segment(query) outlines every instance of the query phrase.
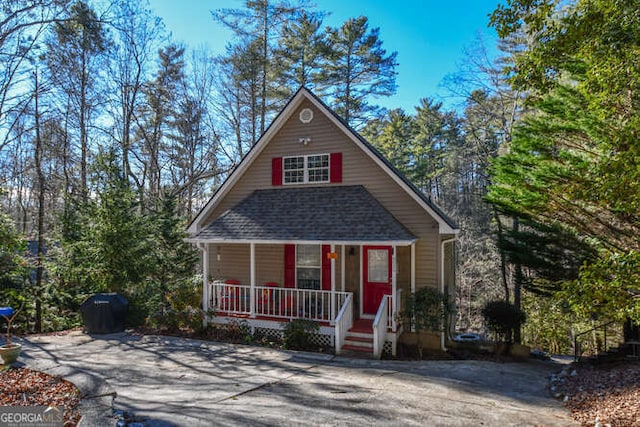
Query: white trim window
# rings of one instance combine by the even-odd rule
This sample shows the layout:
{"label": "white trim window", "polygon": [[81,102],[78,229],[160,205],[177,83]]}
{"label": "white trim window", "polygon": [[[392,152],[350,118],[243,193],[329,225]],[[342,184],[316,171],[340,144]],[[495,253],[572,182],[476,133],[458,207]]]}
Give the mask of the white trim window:
{"label": "white trim window", "polygon": [[316,154],[312,155],[283,157],[283,184],[324,183],[329,182],[329,154]]}
{"label": "white trim window", "polygon": [[296,245],[296,275],[298,288],[303,289],[321,289],[321,249],[320,245]]}

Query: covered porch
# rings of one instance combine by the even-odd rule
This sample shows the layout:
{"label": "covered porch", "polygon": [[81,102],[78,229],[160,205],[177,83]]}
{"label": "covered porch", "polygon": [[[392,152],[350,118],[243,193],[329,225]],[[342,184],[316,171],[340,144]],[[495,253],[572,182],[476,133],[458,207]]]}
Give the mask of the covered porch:
{"label": "covered porch", "polygon": [[[305,319],[317,322],[320,328],[319,343],[335,347],[336,355],[357,345],[369,347],[373,356],[378,358],[385,352],[395,355],[399,336],[402,332],[401,324],[397,321],[404,287],[399,279],[396,256],[392,255],[389,260],[389,283],[370,283],[374,288],[372,295],[363,279],[363,271],[360,261],[367,256],[356,256],[356,261],[343,259],[349,256],[349,247],[345,245],[316,245],[334,248],[329,254],[329,268],[320,269],[320,274],[328,272],[330,287],[323,290],[322,279],[313,284],[314,280],[299,278],[303,273],[296,268],[294,285],[287,283],[286,279],[278,280],[269,274],[274,262],[278,265],[277,247],[283,253],[290,244],[277,245],[270,244],[248,244],[250,254],[247,264],[248,280],[228,279],[232,275],[225,275],[224,261],[225,245],[199,245],[202,250],[203,265],[210,267],[204,272],[203,291],[203,308],[209,315],[207,321],[211,323],[226,324],[243,319],[254,330],[267,330],[272,334],[282,330],[287,322],[297,319]],[[362,300],[367,295],[374,300],[372,313],[367,313]],[[271,258],[265,262],[255,255],[265,251],[271,252]],[[363,323],[369,325],[369,331],[361,330],[354,331],[354,325],[362,328]],[[371,246],[362,245],[355,252],[361,254]],[[396,246],[389,246],[389,254],[397,253]],[[238,251],[239,247],[235,244],[226,247]],[[305,243],[304,248],[316,246]],[[355,276],[359,278],[355,282],[351,279]]]}

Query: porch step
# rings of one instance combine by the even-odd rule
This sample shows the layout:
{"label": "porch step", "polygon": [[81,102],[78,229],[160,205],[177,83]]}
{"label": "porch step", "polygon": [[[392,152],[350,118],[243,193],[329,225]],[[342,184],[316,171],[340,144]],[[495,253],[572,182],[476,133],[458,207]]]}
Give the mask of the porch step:
{"label": "porch step", "polygon": [[372,358],[373,356],[373,350],[358,346],[354,346],[345,344],[342,348],[343,352],[342,354],[345,355]]}
{"label": "porch step", "polygon": [[342,347],[344,351],[351,353],[359,354],[361,356],[366,356],[373,355],[373,321],[370,319],[357,319],[352,326],[346,333],[344,346]]}
{"label": "porch step", "polygon": [[355,349],[359,351],[373,352],[373,338],[356,337],[347,335],[345,338],[345,343],[343,348],[348,349]]}
{"label": "porch step", "polygon": [[350,335],[348,334],[345,338],[346,341],[364,343],[373,343],[373,336],[371,335],[366,336],[356,335]]}
{"label": "porch step", "polygon": [[353,324],[352,328],[349,329],[349,332],[370,334],[373,335],[373,320],[369,319],[357,319]]}

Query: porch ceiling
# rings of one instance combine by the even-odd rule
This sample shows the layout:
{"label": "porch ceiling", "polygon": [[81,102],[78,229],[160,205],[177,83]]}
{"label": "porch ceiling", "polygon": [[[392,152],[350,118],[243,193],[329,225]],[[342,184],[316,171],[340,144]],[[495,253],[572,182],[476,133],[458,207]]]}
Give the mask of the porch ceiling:
{"label": "porch ceiling", "polygon": [[247,242],[251,241],[270,242],[381,242],[393,242],[397,244],[411,244],[418,239],[388,211],[362,186],[329,186],[327,187],[304,187],[257,190],[204,228],[189,240],[200,242]]}

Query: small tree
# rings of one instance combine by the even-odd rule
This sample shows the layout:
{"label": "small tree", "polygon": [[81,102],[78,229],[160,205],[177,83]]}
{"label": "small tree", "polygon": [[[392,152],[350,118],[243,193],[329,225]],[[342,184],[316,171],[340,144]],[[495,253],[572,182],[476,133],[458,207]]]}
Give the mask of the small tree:
{"label": "small tree", "polygon": [[518,308],[511,304],[502,300],[495,300],[487,303],[482,311],[487,327],[495,334],[496,338],[508,344],[512,344],[515,331],[518,328],[526,321],[526,314]]}
{"label": "small tree", "polygon": [[423,347],[421,339],[421,332],[425,331],[444,332],[446,325],[446,320],[447,316],[450,311],[450,306],[448,296],[439,292],[434,289],[426,287],[418,290],[414,293],[408,294],[405,301],[405,309],[399,315],[406,320],[409,329],[416,332],[417,338],[416,343],[420,360],[423,356]]}

